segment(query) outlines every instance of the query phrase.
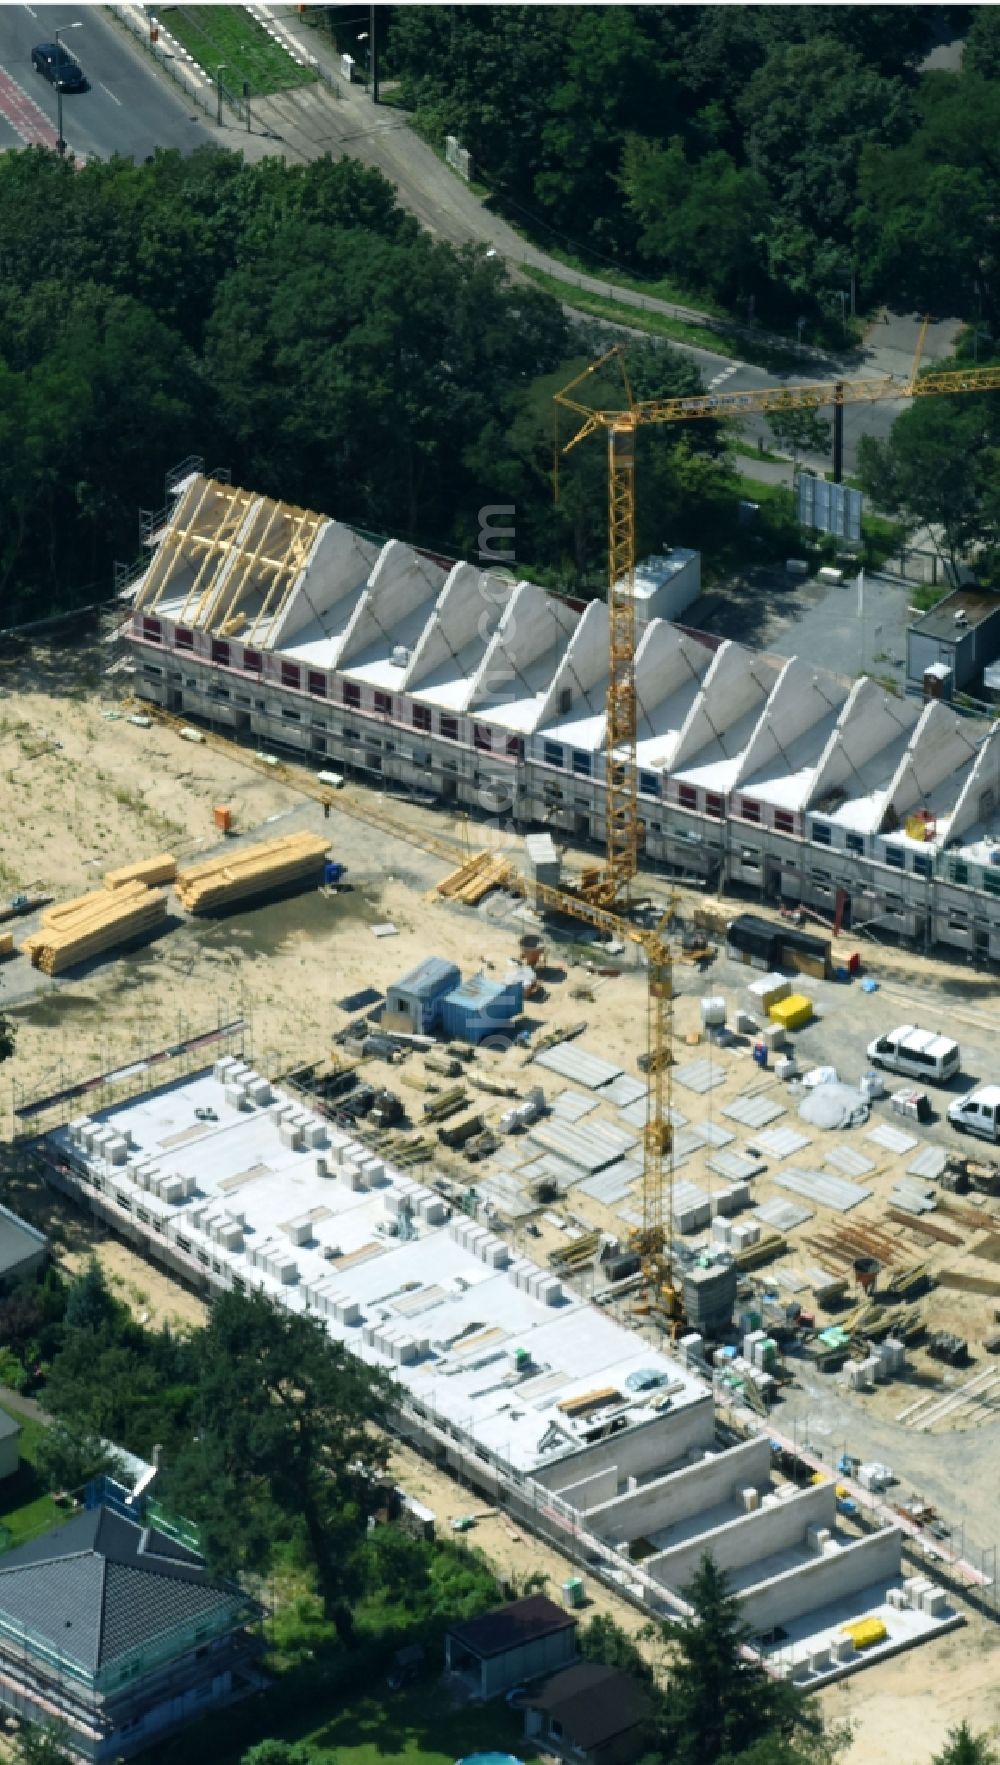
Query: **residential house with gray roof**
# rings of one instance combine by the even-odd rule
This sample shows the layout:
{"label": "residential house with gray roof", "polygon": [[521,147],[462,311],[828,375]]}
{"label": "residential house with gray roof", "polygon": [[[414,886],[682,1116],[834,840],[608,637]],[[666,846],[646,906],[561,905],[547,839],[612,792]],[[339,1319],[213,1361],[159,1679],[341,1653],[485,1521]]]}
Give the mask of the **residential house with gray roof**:
{"label": "residential house with gray roof", "polygon": [[164,1534],[99,1506],[0,1558],[0,1707],[19,1718],[56,1727],[65,1750],[77,1760],[95,1763],[128,1758],[203,1714],[259,1689],[262,1679],[256,1664],[262,1608],[233,1585],[211,1577],[201,1556]]}

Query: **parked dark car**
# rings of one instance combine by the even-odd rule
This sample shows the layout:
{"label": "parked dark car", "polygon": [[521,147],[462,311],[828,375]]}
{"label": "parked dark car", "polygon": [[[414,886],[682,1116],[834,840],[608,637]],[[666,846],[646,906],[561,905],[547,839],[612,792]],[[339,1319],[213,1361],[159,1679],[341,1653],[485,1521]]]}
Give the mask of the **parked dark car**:
{"label": "parked dark car", "polygon": [[32,48],[31,57],[33,67],[55,86],[63,91],[80,91],[85,89],[87,82],[81,67],[63,44],[43,43]]}

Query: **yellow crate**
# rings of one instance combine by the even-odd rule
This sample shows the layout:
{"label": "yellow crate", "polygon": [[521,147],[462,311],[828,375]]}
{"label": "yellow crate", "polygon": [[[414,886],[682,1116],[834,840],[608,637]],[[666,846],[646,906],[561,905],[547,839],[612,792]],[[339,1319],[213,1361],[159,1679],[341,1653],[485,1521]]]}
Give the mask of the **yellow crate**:
{"label": "yellow crate", "polygon": [[813,1003],[806,995],[793,994],[771,1005],[768,1010],[768,1015],[771,1020],[780,1024],[787,1030],[794,1030],[809,1023],[813,1016]]}
{"label": "yellow crate", "polygon": [[885,1640],[887,1636],[887,1627],[881,1619],[874,1617],[867,1617],[841,1626],[843,1633],[848,1636],[859,1651],[877,1644]]}

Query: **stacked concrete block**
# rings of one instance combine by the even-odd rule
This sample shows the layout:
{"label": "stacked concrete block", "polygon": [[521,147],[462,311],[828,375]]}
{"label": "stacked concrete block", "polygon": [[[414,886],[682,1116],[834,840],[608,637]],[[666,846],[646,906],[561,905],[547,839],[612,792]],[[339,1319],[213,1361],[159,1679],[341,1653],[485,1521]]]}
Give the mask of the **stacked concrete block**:
{"label": "stacked concrete block", "polygon": [[812,1525],[806,1529],[806,1540],[807,1548],[819,1554],[823,1553],[825,1546],[832,1536],[829,1528],[818,1525]]}
{"label": "stacked concrete block", "polygon": [[355,1160],[364,1177],[364,1187],[371,1189],[384,1186],[390,1180],[386,1177],[384,1162],[360,1148]]}
{"label": "stacked concrete block", "polygon": [[749,1183],[740,1181],[732,1184],[728,1189],[720,1191],[713,1195],[711,1205],[714,1214],[731,1215],[750,1205],[750,1194]]}
{"label": "stacked concrete block", "polygon": [[908,1607],[916,1612],[924,1610],[924,1596],[933,1591],[933,1585],[928,1578],[921,1576],[915,1576],[907,1579],[904,1584]]}
{"label": "stacked concrete block", "polygon": [[740,1500],[744,1513],[748,1514],[754,1512],[760,1507],[761,1501],[760,1493],[753,1487],[747,1487],[740,1490]]}
{"label": "stacked concrete block", "polygon": [[283,1228],[286,1236],[292,1244],[300,1247],[310,1243],[313,1237],[313,1221],[307,1216],[302,1216],[287,1223]]}
{"label": "stacked concrete block", "polygon": [[417,1204],[417,1211],[420,1218],[428,1225],[435,1226],[443,1224],[447,1216],[447,1206],[442,1197],[431,1189],[422,1187],[419,1196]]}
{"label": "stacked concrete block", "polygon": [[414,1197],[418,1191],[418,1186],[409,1179],[397,1176],[392,1187],[387,1190],[383,1198],[385,1210],[388,1217],[397,1221],[405,1211],[414,1211]]}
{"label": "stacked concrete block", "polygon": [[733,1229],[730,1221],[719,1214],[712,1220],[711,1236],[713,1244],[723,1248],[729,1248]]}
{"label": "stacked concrete block", "polygon": [[901,1340],[891,1337],[886,1337],[881,1346],[882,1356],[887,1359],[889,1367],[894,1376],[906,1370],[906,1352],[905,1345]]}
{"label": "stacked concrete block", "polygon": [[361,1318],[360,1306],[357,1301],[329,1284],[325,1277],[320,1276],[302,1285],[303,1294],[309,1307],[327,1317],[348,1326],[358,1325]]}
{"label": "stacked concrete block", "polygon": [[782,974],[775,972],[763,974],[759,979],[749,983],[746,990],[752,1008],[766,1014],[772,1005],[788,997],[791,991],[791,984]]}
{"label": "stacked concrete block", "polygon": [[298,1265],[282,1244],[269,1240],[258,1246],[253,1246],[247,1250],[247,1259],[251,1266],[284,1285],[294,1284],[298,1277]]}
{"label": "stacked concrete block", "polygon": [[732,1224],[730,1242],[733,1250],[738,1251],[748,1248],[760,1240],[760,1226],[755,1222],[747,1222],[742,1224]]}
{"label": "stacked concrete block", "polygon": [[886,1592],[885,1601],[890,1609],[899,1611],[908,1609],[908,1601],[905,1588],[890,1587]]}

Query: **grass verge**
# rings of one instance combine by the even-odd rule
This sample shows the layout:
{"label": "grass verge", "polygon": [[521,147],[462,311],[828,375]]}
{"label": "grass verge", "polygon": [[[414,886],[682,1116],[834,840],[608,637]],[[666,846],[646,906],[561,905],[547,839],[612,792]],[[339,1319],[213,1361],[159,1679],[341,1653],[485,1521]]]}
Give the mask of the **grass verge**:
{"label": "grass verge", "polygon": [[56,1526],[67,1518],[67,1513],[55,1503],[35,1468],[38,1444],[44,1433],[44,1425],[33,1419],[15,1413],[14,1418],[21,1426],[19,1445],[21,1462],[16,1473],[0,1484],[0,1536],[5,1538],[5,1549],[10,1550]]}
{"label": "grass verge", "polygon": [[638,308],[577,287],[533,266],[519,265],[521,273],[561,303],[590,317],[612,323],[743,362],[750,362],[776,373],[806,372],[800,359],[794,355],[759,344],[747,338],[738,338],[646,309]]}
{"label": "grass verge", "polygon": [[214,5],[193,7],[166,7],[159,12],[162,23],[192,56],[209,78],[215,78],[217,69],[224,63],[226,88],[240,95],[246,82],[252,96],[263,96],[310,82],[316,77],[312,69],[299,66],[288,52],[265,31],[242,6]]}

